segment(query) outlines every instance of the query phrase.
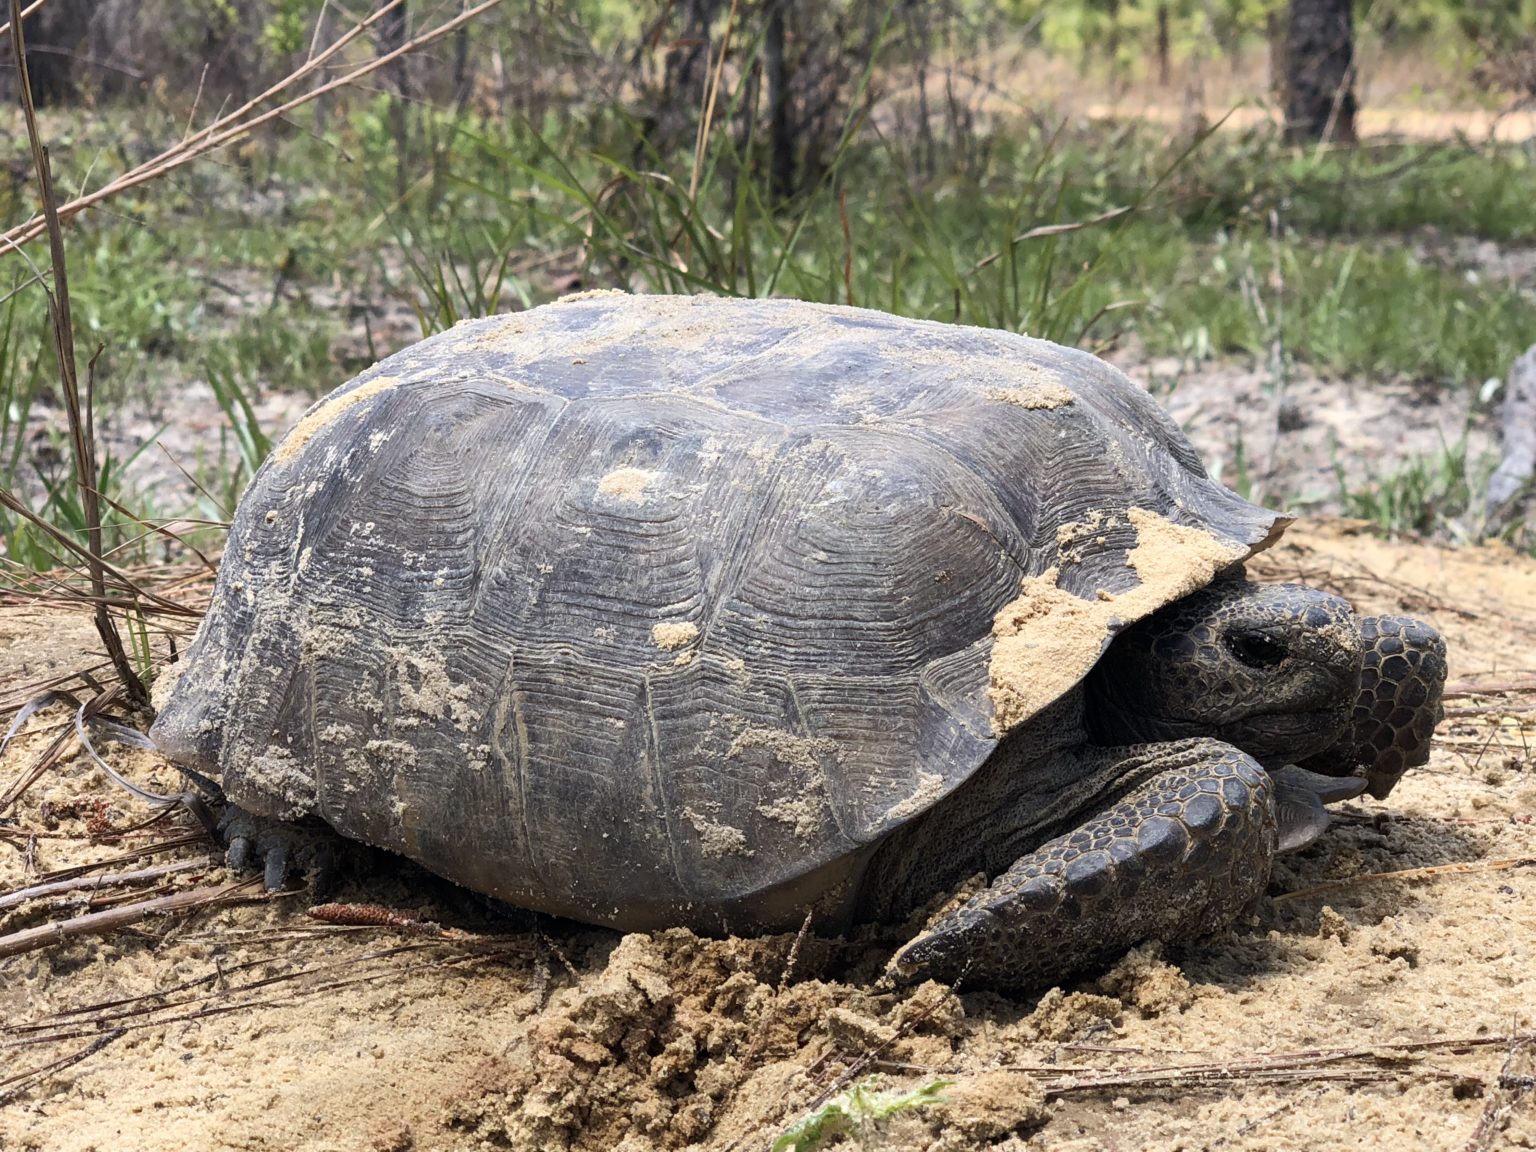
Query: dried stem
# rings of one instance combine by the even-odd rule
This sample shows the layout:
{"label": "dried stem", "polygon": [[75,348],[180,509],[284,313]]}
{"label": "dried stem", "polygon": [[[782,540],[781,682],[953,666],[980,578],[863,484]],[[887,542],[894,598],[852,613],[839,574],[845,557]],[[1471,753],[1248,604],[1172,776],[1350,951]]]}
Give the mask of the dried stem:
{"label": "dried stem", "polygon": [[[82,558],[90,569],[92,582],[92,601],[100,612],[110,603],[106,588],[107,577],[111,578],[113,586],[126,592],[136,605],[140,599],[148,599],[158,611],[175,615],[189,615],[190,611],[186,606],[146,591],[129,576],[115,566],[107,563],[96,546],[82,547],[66,533],[40,519],[8,491],[0,488],[0,505],[27,519],[64,548]],[[94,484],[85,484],[83,489],[92,506],[98,509],[96,540],[100,540],[98,493]]]}
{"label": "dried stem", "polygon": [[87,564],[95,607],[95,627],[122,684],[134,704],[148,704],[148,692],[131,665],[114,618],[107,606],[100,504],[96,487],[98,473],[90,408],[95,359],[91,361],[86,405],[82,407],[75,354],[74,335],[61,221],[54,192],[49,157],[38,127],[26,57],[21,0],[10,0],[11,41],[18,74],[18,84],[49,245],[53,277],[52,290],[44,285],[59,366],[77,480],[87,532]]}
{"label": "dried stem", "polygon": [[[998,1069],[1034,1076],[1047,1097],[1113,1090],[1167,1087],[1189,1089],[1218,1088],[1237,1083],[1297,1083],[1325,1081],[1364,1082],[1399,1080],[1412,1076],[1480,1086],[1486,1082],[1480,1077],[1422,1064],[1422,1055],[1432,1052],[1464,1052],[1496,1046],[1509,1046],[1512,1052],[1536,1039],[1530,1033],[1390,1042],[1366,1047],[1301,1050],[1247,1057],[1231,1056],[1196,1063],[1065,1070],[1058,1064],[999,1064]],[[880,1060],[882,1066],[893,1070],[931,1075],[963,1075],[941,1067]],[[1356,1062],[1356,1067],[1336,1067],[1346,1062]],[[1511,1078],[1501,1073],[1500,1082]]]}
{"label": "dried stem", "polygon": [[1276,895],[1272,902],[1277,904],[1336,891],[1372,881],[1399,881],[1429,879],[1447,876],[1494,872],[1536,865],[1536,856],[1521,856],[1483,861],[1430,866],[1393,871],[1366,873]]}
{"label": "dried stem", "polygon": [[724,31],[708,93],[704,112],[699,124],[688,193],[689,203],[695,203],[702,171],[725,63],[728,56],[737,12],[738,0],[731,0]]}
{"label": "dried stem", "polygon": [[7,1103],[37,1082],[84,1060],[98,1052],[124,1035],[127,1030],[117,1029],[95,1038],[79,1050],[40,1067],[21,1072],[0,1081],[0,1105]]}
{"label": "dried stem", "polygon": [[1447,698],[1528,693],[1536,692],[1536,677],[1520,680],[1509,680],[1481,682],[1473,680],[1454,681],[1445,685],[1443,696]]}
{"label": "dried stem", "polygon": [[0,937],[0,959],[86,936],[101,935],[140,923],[151,917],[168,913],[229,904],[251,899],[264,900],[265,896],[249,891],[261,881],[259,876],[233,885],[222,885],[192,889],[124,906],[18,931]]}
{"label": "dried stem", "polygon": [[172,874],[211,867],[215,862],[210,858],[175,861],[142,869],[98,875],[90,875],[44,883],[0,894],[0,912],[33,900],[86,891],[97,891],[113,885],[136,884],[163,878]]}
{"label": "dried stem", "polygon": [[75,738],[74,728],[70,726],[59,732],[29,768],[0,793],[0,815],[4,815],[35,782],[61,761],[67,748],[72,744]]}

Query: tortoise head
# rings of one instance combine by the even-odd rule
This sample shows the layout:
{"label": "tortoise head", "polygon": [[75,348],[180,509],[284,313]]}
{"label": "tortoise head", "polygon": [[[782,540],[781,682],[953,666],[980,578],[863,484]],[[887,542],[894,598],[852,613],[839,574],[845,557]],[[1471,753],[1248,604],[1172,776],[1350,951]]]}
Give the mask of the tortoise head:
{"label": "tortoise head", "polygon": [[1121,632],[1087,681],[1090,736],[1100,744],[1123,744],[1206,736],[1232,743],[1271,769],[1310,756],[1336,744],[1347,730],[1361,687],[1363,644],[1358,623],[1350,606],[1338,597],[1297,585],[1259,585],[1229,576],[1180,600]]}

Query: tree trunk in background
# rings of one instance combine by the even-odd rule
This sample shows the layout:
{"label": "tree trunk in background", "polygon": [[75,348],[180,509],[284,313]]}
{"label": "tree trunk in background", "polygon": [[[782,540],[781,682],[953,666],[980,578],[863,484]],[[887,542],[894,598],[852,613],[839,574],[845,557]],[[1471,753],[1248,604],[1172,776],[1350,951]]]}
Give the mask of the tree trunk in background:
{"label": "tree trunk in background", "polygon": [[[26,62],[32,98],[37,107],[71,103],[78,95],[79,77],[76,73],[77,54],[88,51],[86,31],[87,6],[75,0],[71,2],[50,4],[23,21]],[[8,63],[12,51],[8,35],[0,43]]]}
{"label": "tree trunk in background", "polygon": [[1314,142],[1326,139],[1350,144],[1356,140],[1354,81],[1354,43],[1351,0],[1290,0],[1286,41],[1286,138],[1293,142]]}
{"label": "tree trunk in background", "polygon": [[785,58],[785,9],[787,0],[776,0],[769,12],[764,44],[765,75],[769,116],[770,162],[770,187],[774,201],[781,202],[789,198],[795,190],[796,165],[794,143],[791,136],[788,82]]}
{"label": "tree trunk in background", "polygon": [[1156,11],[1156,53],[1158,69],[1159,85],[1165,88],[1170,84],[1171,74],[1170,47],[1170,17],[1168,3],[1158,3]]}
{"label": "tree trunk in background", "polygon": [[[396,166],[396,196],[403,201],[409,182],[409,145],[406,101],[410,94],[408,60],[403,57],[384,67],[394,94],[390,102],[390,130],[397,149]],[[378,51],[381,56],[399,50],[408,40],[408,3],[403,0],[378,22]]]}
{"label": "tree trunk in background", "polygon": [[469,28],[467,24],[456,32],[454,38],[454,54],[453,87],[456,113],[462,116],[468,106],[473,88],[473,78],[470,67],[469,38]]}
{"label": "tree trunk in background", "polygon": [[[649,165],[651,152],[667,155],[676,147],[694,143],[707,87],[711,60],[710,32],[723,5],[723,0],[666,0],[658,6],[663,14],[652,31],[659,42],[666,45],[661,89],[644,116],[644,143],[637,143],[636,164]],[[678,17],[683,27],[674,31]]]}
{"label": "tree trunk in background", "polygon": [[913,54],[918,102],[916,130],[916,144],[914,155],[917,173],[925,177],[932,175],[936,150],[933,136],[931,114],[927,94],[928,65],[931,57],[931,37],[926,5],[919,3],[908,3],[905,14],[908,32],[913,42]]}
{"label": "tree trunk in background", "polygon": [[720,6],[720,0],[683,0],[684,29],[666,55],[664,90],[668,101],[696,111],[702,103],[708,73],[710,28]]}

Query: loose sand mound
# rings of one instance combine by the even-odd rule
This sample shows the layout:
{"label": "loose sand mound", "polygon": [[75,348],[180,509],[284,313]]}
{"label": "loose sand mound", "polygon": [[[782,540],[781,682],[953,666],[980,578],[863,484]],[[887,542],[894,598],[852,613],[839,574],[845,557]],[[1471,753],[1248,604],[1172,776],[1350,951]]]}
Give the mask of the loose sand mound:
{"label": "loose sand mound", "polygon": [[[1411,610],[1436,622],[1451,642],[1453,680],[1485,682],[1490,692],[1454,694],[1434,762],[1406,779],[1389,801],[1347,804],[1319,845],[1282,863],[1258,919],[1186,956],[1139,950],[1103,976],[1025,999],[927,986],[892,994],[874,984],[888,947],[878,939],[707,941],[683,931],[627,936],[559,924],[497,921],[431,878],[394,866],[345,881],[335,897],[453,926],[449,932],[317,922],[302,895],[159,916],[103,936],[49,941],[0,961],[0,1149],[631,1149],[687,1147],[761,1149],[818,1103],[877,1074],[876,1088],[915,1090],[943,1078],[946,1102],[893,1116],[871,1142],[897,1148],[1487,1148],[1536,1146],[1531,1052],[1511,1049],[1510,1034],[1536,1030],[1536,778],[1528,748],[1536,664],[1536,564],[1497,548],[1452,550],[1381,542],[1332,525],[1297,531],[1258,564],[1265,575],[1330,586],[1369,610]],[[127,832],[148,810],[77,755],[47,770],[0,819],[0,937],[91,911],[232,880],[195,841],[142,854],[193,827],[185,815]],[[76,617],[0,612],[0,677],[12,687],[91,662],[89,626]],[[178,865],[177,872],[17,903],[4,896],[68,867],[114,858],[110,873]],[[64,723],[58,707],[35,717],[0,766],[1,803]],[[113,764],[143,784],[173,790],[176,779],[146,754],[113,749]]]}

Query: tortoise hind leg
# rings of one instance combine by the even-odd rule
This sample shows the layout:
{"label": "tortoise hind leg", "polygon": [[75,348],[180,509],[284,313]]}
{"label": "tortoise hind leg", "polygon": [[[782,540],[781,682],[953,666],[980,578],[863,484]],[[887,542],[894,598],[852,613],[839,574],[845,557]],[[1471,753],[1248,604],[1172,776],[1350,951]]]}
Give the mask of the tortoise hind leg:
{"label": "tortoise hind leg", "polygon": [[226,864],[233,872],[244,873],[262,869],[265,890],[277,891],[285,887],[291,869],[302,872],[314,899],[323,899],[335,884],[339,861],[346,847],[335,832],[317,820],[284,821],[258,815],[230,803],[219,818],[218,831],[227,847]]}
{"label": "tortoise hind leg", "polygon": [[1076,754],[1111,760],[1126,779],[1141,780],[1122,797],[1075,828],[1022,856],[985,890],[957,908],[943,913],[895,956],[891,966],[899,979],[1014,987],[1041,985],[1108,961],[1136,944],[1151,939],[1189,941],[1225,927],[1264,890],[1278,841],[1273,781],[1257,761],[1228,744],[1206,738],[1114,749],[1084,749]]}

